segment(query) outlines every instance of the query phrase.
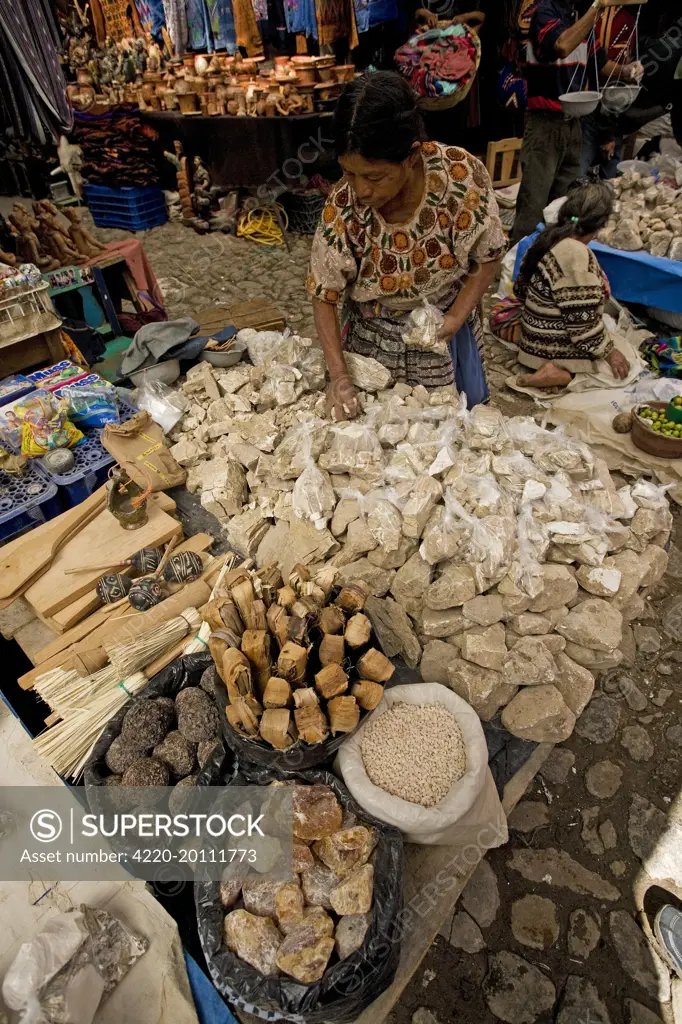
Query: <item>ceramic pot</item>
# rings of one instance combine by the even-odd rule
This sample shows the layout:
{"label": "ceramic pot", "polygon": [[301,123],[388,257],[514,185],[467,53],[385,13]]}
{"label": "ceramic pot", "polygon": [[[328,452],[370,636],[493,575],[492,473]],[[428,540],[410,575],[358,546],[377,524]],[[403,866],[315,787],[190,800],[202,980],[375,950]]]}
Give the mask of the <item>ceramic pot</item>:
{"label": "ceramic pot", "polygon": [[197,96],[194,92],[188,92],[178,96],[178,100],[180,107],[181,113],[185,114],[194,112],[198,109]]}
{"label": "ceramic pot", "polygon": [[305,55],[297,55],[290,58],[291,63],[297,68],[308,65],[309,66],[314,66],[314,62],[315,58]]}
{"label": "ceramic pot", "polygon": [[145,82],[141,88],[140,93],[142,98],[145,103],[151,103],[152,98],[155,94],[155,88],[153,84],[149,82]]}
{"label": "ceramic pot", "polygon": [[195,71],[199,76],[207,73],[209,66],[209,62],[206,55],[198,54],[194,58],[194,67]]}
{"label": "ceramic pot", "polygon": [[178,77],[175,84],[175,92],[176,96],[184,95],[190,92],[190,86],[184,76],[182,77]]}
{"label": "ceramic pot", "polygon": [[333,67],[336,59],[332,56],[321,56],[313,58],[314,66],[318,68],[322,68]]}
{"label": "ceramic pot", "polygon": [[270,94],[280,95],[280,83],[276,80],[271,80],[268,84],[268,90]]}
{"label": "ceramic pot", "polygon": [[152,110],[161,111],[161,100],[158,95],[154,94],[151,98],[150,102]]}
{"label": "ceramic pot", "polygon": [[353,80],[355,73],[355,66],[351,64],[336,66],[335,70],[335,74],[337,82],[345,83]]}
{"label": "ceramic pot", "polygon": [[274,64],[275,68],[282,67],[287,67],[290,62],[289,56],[276,56],[274,59]]}
{"label": "ceramic pot", "polygon": [[335,80],[334,67],[317,67],[317,73],[321,82],[325,83],[328,82],[334,82]]}
{"label": "ceramic pot", "polygon": [[298,80],[300,85],[314,85],[316,81],[316,71],[314,67],[297,66],[297,72]]}

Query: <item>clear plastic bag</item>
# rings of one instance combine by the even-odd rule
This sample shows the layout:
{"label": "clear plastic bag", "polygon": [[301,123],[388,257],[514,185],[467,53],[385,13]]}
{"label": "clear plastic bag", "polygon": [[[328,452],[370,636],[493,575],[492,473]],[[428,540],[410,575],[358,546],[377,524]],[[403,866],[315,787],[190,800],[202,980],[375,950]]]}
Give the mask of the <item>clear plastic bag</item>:
{"label": "clear plastic bag", "polygon": [[470,413],[468,426],[466,434],[469,446],[475,450],[479,449],[495,452],[501,452],[509,447],[510,440],[507,430],[504,415],[498,410],[488,405],[477,405]]}
{"label": "clear plastic bag", "polygon": [[172,389],[161,381],[150,379],[145,374],[142,385],[135,392],[135,401],[139,409],[145,410],[167,435],[182,417],[188,406],[188,402],[185,396],[180,391]]}
{"label": "clear plastic bag", "polygon": [[305,468],[295,483],[292,494],[292,507],[297,518],[310,520],[318,530],[323,530],[331,517],[336,504],[336,496],[328,473],[318,468],[312,456],[313,433],[316,425],[312,423],[306,425],[302,440]]}
{"label": "clear plastic bag", "polygon": [[60,399],[64,404],[66,414],[79,428],[88,428],[103,427],[108,423],[120,423],[120,418],[116,390],[112,385],[99,387],[63,387],[60,392]]}
{"label": "clear plastic bag", "polygon": [[447,340],[439,338],[439,333],[444,321],[443,313],[435,306],[423,299],[423,305],[413,310],[407,318],[406,328],[402,334],[403,340],[407,349],[415,350],[444,356],[448,351]]}
{"label": "clear plastic bag", "polygon": [[384,461],[383,450],[375,431],[369,424],[356,423],[331,427],[331,442],[327,450],[321,454],[318,461],[320,466],[329,472],[337,474],[347,473],[364,479],[371,483],[383,483],[384,473]]}
{"label": "clear plastic bag", "polygon": [[549,534],[546,525],[534,518],[530,502],[522,506],[517,519],[517,533],[518,545],[517,560],[513,563],[510,574],[519,589],[532,598],[538,597],[544,588],[544,577],[541,563],[545,561],[550,542]]}
{"label": "clear plastic bag", "polygon": [[109,996],[148,947],[148,941],[130,931],[115,917],[106,911],[83,906],[78,910],[67,911],[53,918],[33,940],[23,944],[5,976],[2,987],[3,998],[7,1006],[20,1012],[20,1024],[43,1024],[47,1021],[61,1021],[70,1024],[92,1024],[101,1001]]}
{"label": "clear plastic bag", "polygon": [[552,437],[538,445],[533,454],[533,459],[538,467],[547,472],[555,472],[563,469],[573,480],[588,480],[594,477],[595,459],[592,450],[584,442],[565,436],[558,430]]}
{"label": "clear plastic bag", "polygon": [[458,515],[458,505],[452,489],[446,489],[444,496],[444,505],[437,505],[431,512],[423,533],[422,543],[419,550],[421,557],[431,565],[448,560],[463,561],[471,543],[472,527]]}

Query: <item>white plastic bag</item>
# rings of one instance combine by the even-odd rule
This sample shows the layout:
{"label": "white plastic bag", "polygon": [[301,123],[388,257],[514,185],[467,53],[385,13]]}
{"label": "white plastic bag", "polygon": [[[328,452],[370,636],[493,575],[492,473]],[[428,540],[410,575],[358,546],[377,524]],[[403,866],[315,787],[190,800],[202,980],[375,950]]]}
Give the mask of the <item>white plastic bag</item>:
{"label": "white plastic bag", "polygon": [[292,507],[297,518],[310,520],[318,530],[323,530],[331,517],[336,503],[336,496],[328,473],[319,469],[316,465],[311,453],[315,426],[315,422],[308,423],[302,440],[303,456],[306,466],[294,485],[292,496]]}
{"label": "white plastic bag", "polygon": [[142,384],[135,393],[134,398],[137,408],[148,411],[155,422],[160,425],[164,433],[168,434],[183,416],[189,404],[182,392],[173,390],[161,381],[149,379],[145,373]]}
{"label": "white plastic bag", "polygon": [[371,783],[364,766],[361,750],[365,725],[345,741],[339,751],[335,764],[335,770],[360,806],[380,820],[401,830],[407,841],[424,845],[473,845],[486,850],[505,844],[508,838],[507,823],[488,764],[488,749],[479,717],[470,705],[447,687],[434,683],[424,683],[417,685],[398,686],[387,689],[373,716],[385,714],[397,703],[442,705],[456,718],[466,746],[468,770],[436,807],[426,808],[390,794]]}
{"label": "white plastic bag", "polygon": [[439,332],[442,326],[444,319],[443,313],[435,306],[429,303],[424,298],[423,305],[413,310],[407,318],[407,325],[402,334],[403,340],[407,349],[431,353],[444,356],[448,351],[447,340],[439,338]]}

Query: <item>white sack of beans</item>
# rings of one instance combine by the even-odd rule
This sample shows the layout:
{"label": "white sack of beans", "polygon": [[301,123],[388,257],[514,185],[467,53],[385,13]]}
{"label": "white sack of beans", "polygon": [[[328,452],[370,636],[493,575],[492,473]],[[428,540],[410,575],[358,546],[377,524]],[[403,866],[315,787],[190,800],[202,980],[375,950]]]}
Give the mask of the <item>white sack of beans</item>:
{"label": "white sack of beans", "polygon": [[488,750],[480,719],[470,705],[448,688],[436,683],[420,683],[389,688],[370,720],[346,741],[340,749],[335,764],[336,771],[359,804],[369,813],[402,831],[407,841],[427,845],[474,845],[482,852],[506,843],[508,837],[506,820],[488,764]]}

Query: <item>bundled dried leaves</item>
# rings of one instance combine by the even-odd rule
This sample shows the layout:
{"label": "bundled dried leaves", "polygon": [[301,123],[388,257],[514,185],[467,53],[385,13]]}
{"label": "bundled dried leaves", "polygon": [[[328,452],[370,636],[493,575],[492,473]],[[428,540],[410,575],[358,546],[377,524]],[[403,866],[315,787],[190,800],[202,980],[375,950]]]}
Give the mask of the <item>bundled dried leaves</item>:
{"label": "bundled dried leaves", "polygon": [[384,686],[395,670],[388,658],[372,644],[372,625],[362,611],[369,592],[363,583],[351,583],[339,589],[334,587],[337,569],[325,568],[312,577],[304,566],[296,565],[285,584],[276,566],[254,572],[241,568],[226,574],[218,592],[203,613],[212,630],[208,644],[218,672],[226,688],[229,702],[225,712],[230,725],[241,737],[263,741],[278,750],[287,750],[298,741],[311,745],[322,743],[332,736],[353,732],[363,711],[372,711],[382,698]]}

